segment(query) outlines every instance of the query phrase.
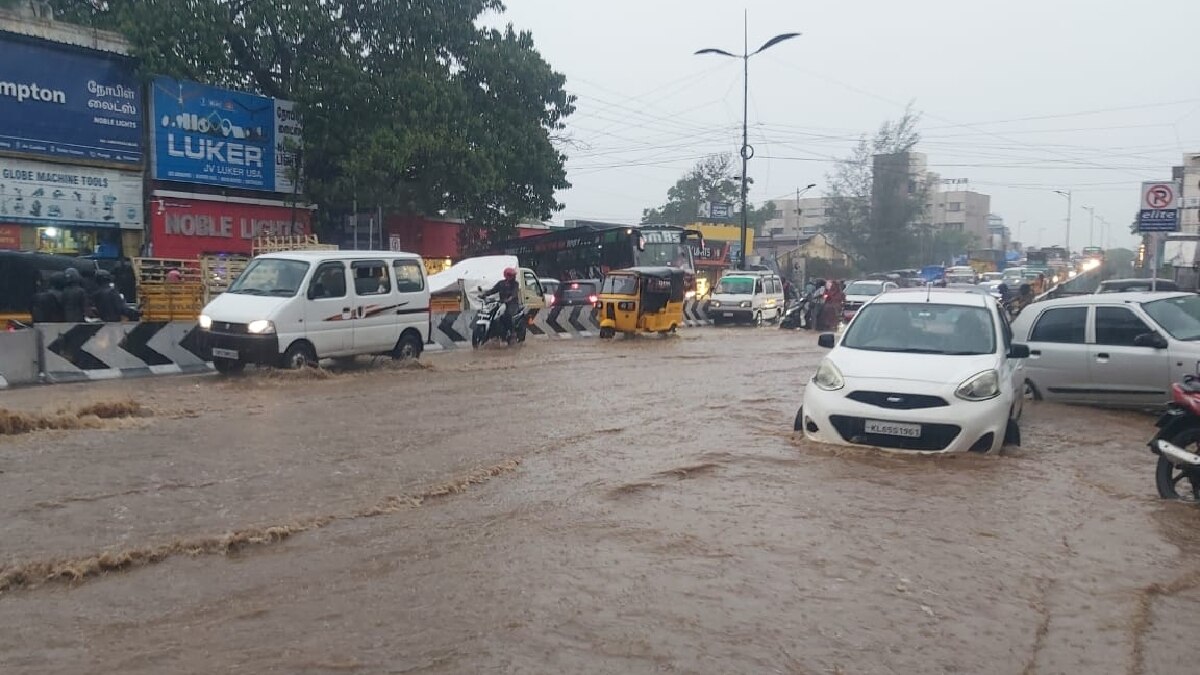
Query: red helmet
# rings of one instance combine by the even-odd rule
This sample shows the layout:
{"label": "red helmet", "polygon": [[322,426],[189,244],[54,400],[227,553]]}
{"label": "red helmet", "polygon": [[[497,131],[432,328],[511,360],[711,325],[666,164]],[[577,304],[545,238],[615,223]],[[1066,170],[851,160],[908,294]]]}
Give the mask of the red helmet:
{"label": "red helmet", "polygon": [[509,267],[504,269],[503,274],[505,279],[511,280],[516,278],[517,274],[515,268]]}

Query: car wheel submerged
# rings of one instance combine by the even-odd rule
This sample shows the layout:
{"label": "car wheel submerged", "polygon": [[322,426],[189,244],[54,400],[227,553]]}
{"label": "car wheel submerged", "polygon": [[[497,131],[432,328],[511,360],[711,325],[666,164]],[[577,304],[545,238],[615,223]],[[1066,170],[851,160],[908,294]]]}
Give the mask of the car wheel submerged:
{"label": "car wheel submerged", "polygon": [[317,356],[314,350],[309,344],[302,342],[298,342],[291,345],[286,351],[281,359],[281,364],[283,368],[295,370],[307,367],[316,367],[318,363]]}
{"label": "car wheel submerged", "polygon": [[754,313],[753,318],[753,325],[756,327],[762,327],[764,323],[763,318],[761,311]]}
{"label": "car wheel submerged", "polygon": [[412,333],[407,333],[401,336],[395,348],[392,355],[394,359],[403,361],[412,360],[419,358],[423,350],[423,346],[419,338]]}

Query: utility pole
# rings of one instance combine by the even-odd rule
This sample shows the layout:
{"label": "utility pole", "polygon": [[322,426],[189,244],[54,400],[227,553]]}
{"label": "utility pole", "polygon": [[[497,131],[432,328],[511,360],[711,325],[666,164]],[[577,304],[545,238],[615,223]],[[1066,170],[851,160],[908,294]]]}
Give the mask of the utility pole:
{"label": "utility pole", "polygon": [[1065,242],[1068,261],[1069,263],[1071,257],[1070,240],[1072,220],[1072,191],[1068,190],[1064,191],[1056,190],[1054,192],[1067,198],[1067,221]]}
{"label": "utility pole", "polygon": [[1095,211],[1094,207],[1088,206],[1082,206],[1083,209],[1089,212],[1089,231],[1088,246],[1090,247],[1095,245],[1094,240]]}
{"label": "utility pole", "polygon": [[743,54],[739,56],[721,49],[709,48],[698,50],[695,54],[712,54],[743,59],[743,141],[739,153],[742,160],[741,185],[741,198],[742,212],[740,237],[741,255],[738,269],[745,270],[747,263],[748,210],[747,205],[748,182],[747,165],[754,152],[753,147],[748,144],[748,66],[749,58],[779,43],[800,35],[800,33],[783,33],[773,37],[752,53],[748,51],[748,12],[744,12],[744,39]]}

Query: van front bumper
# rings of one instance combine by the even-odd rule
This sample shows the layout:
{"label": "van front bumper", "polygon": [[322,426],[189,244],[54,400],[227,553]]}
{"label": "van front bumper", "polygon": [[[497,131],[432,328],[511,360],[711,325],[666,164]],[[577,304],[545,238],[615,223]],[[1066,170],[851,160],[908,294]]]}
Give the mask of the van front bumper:
{"label": "van front bumper", "polygon": [[203,351],[209,359],[218,358],[252,364],[277,366],[280,357],[278,336],[274,334],[261,335],[228,333],[213,331],[203,331]]}

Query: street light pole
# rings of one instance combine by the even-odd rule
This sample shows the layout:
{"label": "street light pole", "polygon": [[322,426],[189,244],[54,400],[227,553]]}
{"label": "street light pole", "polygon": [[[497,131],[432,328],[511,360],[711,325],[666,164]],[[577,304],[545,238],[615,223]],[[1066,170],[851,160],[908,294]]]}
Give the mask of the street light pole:
{"label": "street light pole", "polygon": [[747,200],[748,186],[747,165],[754,152],[748,141],[748,66],[749,58],[779,43],[800,35],[800,33],[785,33],[777,35],[769,40],[754,52],[748,51],[748,13],[744,13],[744,41],[743,54],[739,56],[724,50],[713,48],[702,49],[695,52],[696,55],[707,54],[714,54],[743,60],[743,141],[739,152],[742,161],[741,184],[741,198],[742,212],[740,238],[741,254],[739,269],[745,270],[747,262],[747,247],[748,215]]}
{"label": "street light pole", "polygon": [[1072,192],[1069,190],[1065,191],[1055,190],[1054,192],[1067,198],[1067,211],[1066,244],[1066,248],[1068,263],[1070,262],[1071,253],[1070,248],[1070,239],[1072,220]]}
{"label": "street light pole", "polygon": [[1089,247],[1094,246],[1094,235],[1095,215],[1095,211],[1094,207],[1088,206],[1082,206],[1083,209],[1089,212],[1089,232],[1088,245]]}

